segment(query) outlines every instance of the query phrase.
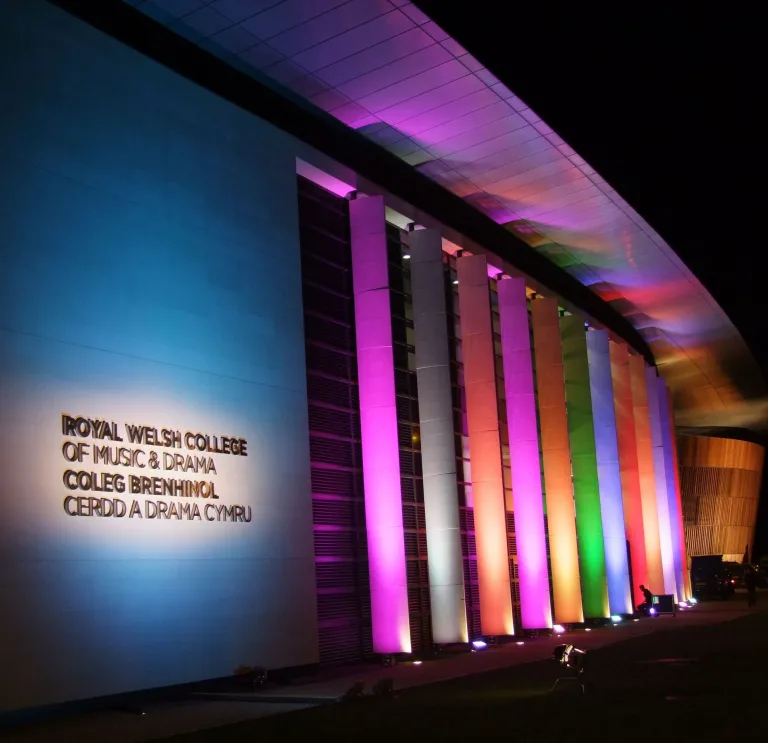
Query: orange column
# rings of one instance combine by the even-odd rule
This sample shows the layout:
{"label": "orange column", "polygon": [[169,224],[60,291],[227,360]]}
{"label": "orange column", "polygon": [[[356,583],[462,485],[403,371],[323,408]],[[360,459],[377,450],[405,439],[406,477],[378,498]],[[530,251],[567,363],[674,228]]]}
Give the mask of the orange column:
{"label": "orange column", "polygon": [[482,634],[496,636],[514,634],[512,601],[500,437],[493,333],[490,305],[487,262],[483,255],[472,255],[457,259],[462,353],[468,428],[481,620]]}
{"label": "orange column", "polygon": [[655,474],[646,382],[645,362],[642,357],[632,354],[629,358],[630,379],[637,445],[638,467],[642,507],[648,577],[649,583],[647,587],[655,594],[665,594],[665,588],[661,554],[661,547],[656,496]]}
{"label": "orange column", "polygon": [[640,584],[649,586],[640,479],[638,461],[638,452],[629,363],[629,354],[626,344],[610,342],[611,372],[614,391],[614,400],[625,522],[625,529],[630,549],[631,569],[633,585],[632,589],[635,605],[642,604],[646,600],[639,588]]}
{"label": "orange column", "polygon": [[584,620],[581,591],[569,438],[567,418],[560,327],[557,301],[553,298],[535,299],[531,304],[539,418],[541,433],[541,445],[553,585],[555,620],[559,623],[578,623]]}

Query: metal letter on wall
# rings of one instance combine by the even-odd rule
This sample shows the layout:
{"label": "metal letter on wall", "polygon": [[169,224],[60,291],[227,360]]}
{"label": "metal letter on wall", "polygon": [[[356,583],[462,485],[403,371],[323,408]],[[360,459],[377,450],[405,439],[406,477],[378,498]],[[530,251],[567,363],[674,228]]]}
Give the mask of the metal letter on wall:
{"label": "metal letter on wall", "polygon": [[614,401],[624,509],[625,530],[629,544],[629,550],[631,566],[632,589],[635,605],[639,605],[645,601],[639,585],[649,586],[645,540],[637,445],[629,366],[629,354],[626,344],[610,342],[611,369],[614,393]]}
{"label": "metal letter on wall", "polygon": [[426,528],[433,640],[439,644],[467,642],[468,638],[461,538],[458,503],[456,463],[445,282],[441,235],[436,229],[411,231],[409,238],[418,394]]}
{"label": "metal letter on wall", "polygon": [[674,441],[674,425],[670,419],[670,413],[667,387],[663,379],[659,377],[657,381],[657,388],[661,434],[665,467],[666,487],[668,502],[673,563],[677,593],[679,600],[686,600],[686,589],[685,566],[683,561],[684,547],[684,537],[682,540],[680,526],[682,518],[681,508],[678,500],[677,479],[675,472],[675,458],[673,449]]}
{"label": "metal letter on wall", "polygon": [[552,621],[542,487],[538,430],[525,279],[509,278],[498,281],[498,293],[509,440],[510,460],[516,536],[522,624],[525,629],[550,628]]}
{"label": "metal letter on wall", "polygon": [[562,317],[560,323],[563,346],[563,362],[574,490],[584,613],[587,618],[604,618],[610,615],[608,596],[604,543],[589,373],[584,319],[576,315]]}
{"label": "metal letter on wall", "polygon": [[638,458],[638,468],[640,483],[648,578],[647,587],[655,594],[665,594],[664,578],[661,555],[659,525],[656,498],[656,484],[645,370],[645,363],[642,357],[632,354],[629,357],[630,378],[635,424]]}
{"label": "metal letter on wall", "polygon": [[411,646],[399,457],[394,368],[384,202],[379,196],[358,199],[350,202],[350,221],[363,463],[374,651],[383,654],[411,651]]}
{"label": "metal letter on wall", "polygon": [[482,633],[494,636],[514,634],[508,546],[496,383],[494,345],[486,258],[480,254],[457,259],[462,347],[470,454],[481,621]]}
{"label": "metal letter on wall", "polygon": [[667,492],[667,482],[666,467],[662,434],[662,422],[660,413],[658,379],[656,371],[653,367],[646,366],[646,384],[653,455],[656,490],[656,498],[659,528],[662,568],[663,572],[665,593],[675,595],[677,601],[677,587],[676,583],[669,503]]}
{"label": "metal letter on wall", "polygon": [[540,298],[531,301],[531,316],[533,335],[544,482],[550,550],[555,620],[562,624],[584,622],[582,603],[573,489],[560,330],[557,299],[553,298]]}
{"label": "metal letter on wall", "polygon": [[599,486],[610,613],[619,615],[633,612],[630,587],[620,464],[608,335],[606,330],[590,330],[586,335]]}

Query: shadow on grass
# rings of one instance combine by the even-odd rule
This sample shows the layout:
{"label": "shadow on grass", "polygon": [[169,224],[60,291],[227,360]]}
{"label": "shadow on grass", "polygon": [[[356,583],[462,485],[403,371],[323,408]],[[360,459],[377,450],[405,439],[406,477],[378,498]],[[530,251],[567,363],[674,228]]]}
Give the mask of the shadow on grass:
{"label": "shadow on grass", "polygon": [[550,741],[571,740],[729,740],[738,734],[763,737],[768,729],[768,708],[764,675],[768,656],[768,614],[761,612],[729,622],[654,633],[596,649],[589,653],[589,694],[582,696],[577,684],[567,684],[553,694],[549,691],[560,672],[554,661],[544,661],[406,690],[393,699],[367,698],[170,738],[168,743],[238,743],[242,741],[359,741],[378,740],[401,741],[480,740]]}

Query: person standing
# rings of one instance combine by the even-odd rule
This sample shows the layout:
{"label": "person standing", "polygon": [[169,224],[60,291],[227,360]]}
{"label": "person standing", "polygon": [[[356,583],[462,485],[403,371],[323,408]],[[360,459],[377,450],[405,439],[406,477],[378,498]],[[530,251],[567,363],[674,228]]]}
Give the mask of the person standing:
{"label": "person standing", "polygon": [[748,606],[752,607],[756,605],[756,599],[757,577],[756,571],[750,565],[746,570],[744,578],[747,592]]}

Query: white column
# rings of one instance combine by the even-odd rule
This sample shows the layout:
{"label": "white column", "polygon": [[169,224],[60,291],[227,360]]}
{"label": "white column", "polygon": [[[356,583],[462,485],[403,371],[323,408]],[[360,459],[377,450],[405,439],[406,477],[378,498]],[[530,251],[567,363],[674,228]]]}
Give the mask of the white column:
{"label": "white column", "polygon": [[414,231],[409,234],[416,365],[420,420],[420,429],[433,639],[438,644],[467,642],[468,637],[457,485],[457,475],[445,283],[441,235],[436,229]]}

